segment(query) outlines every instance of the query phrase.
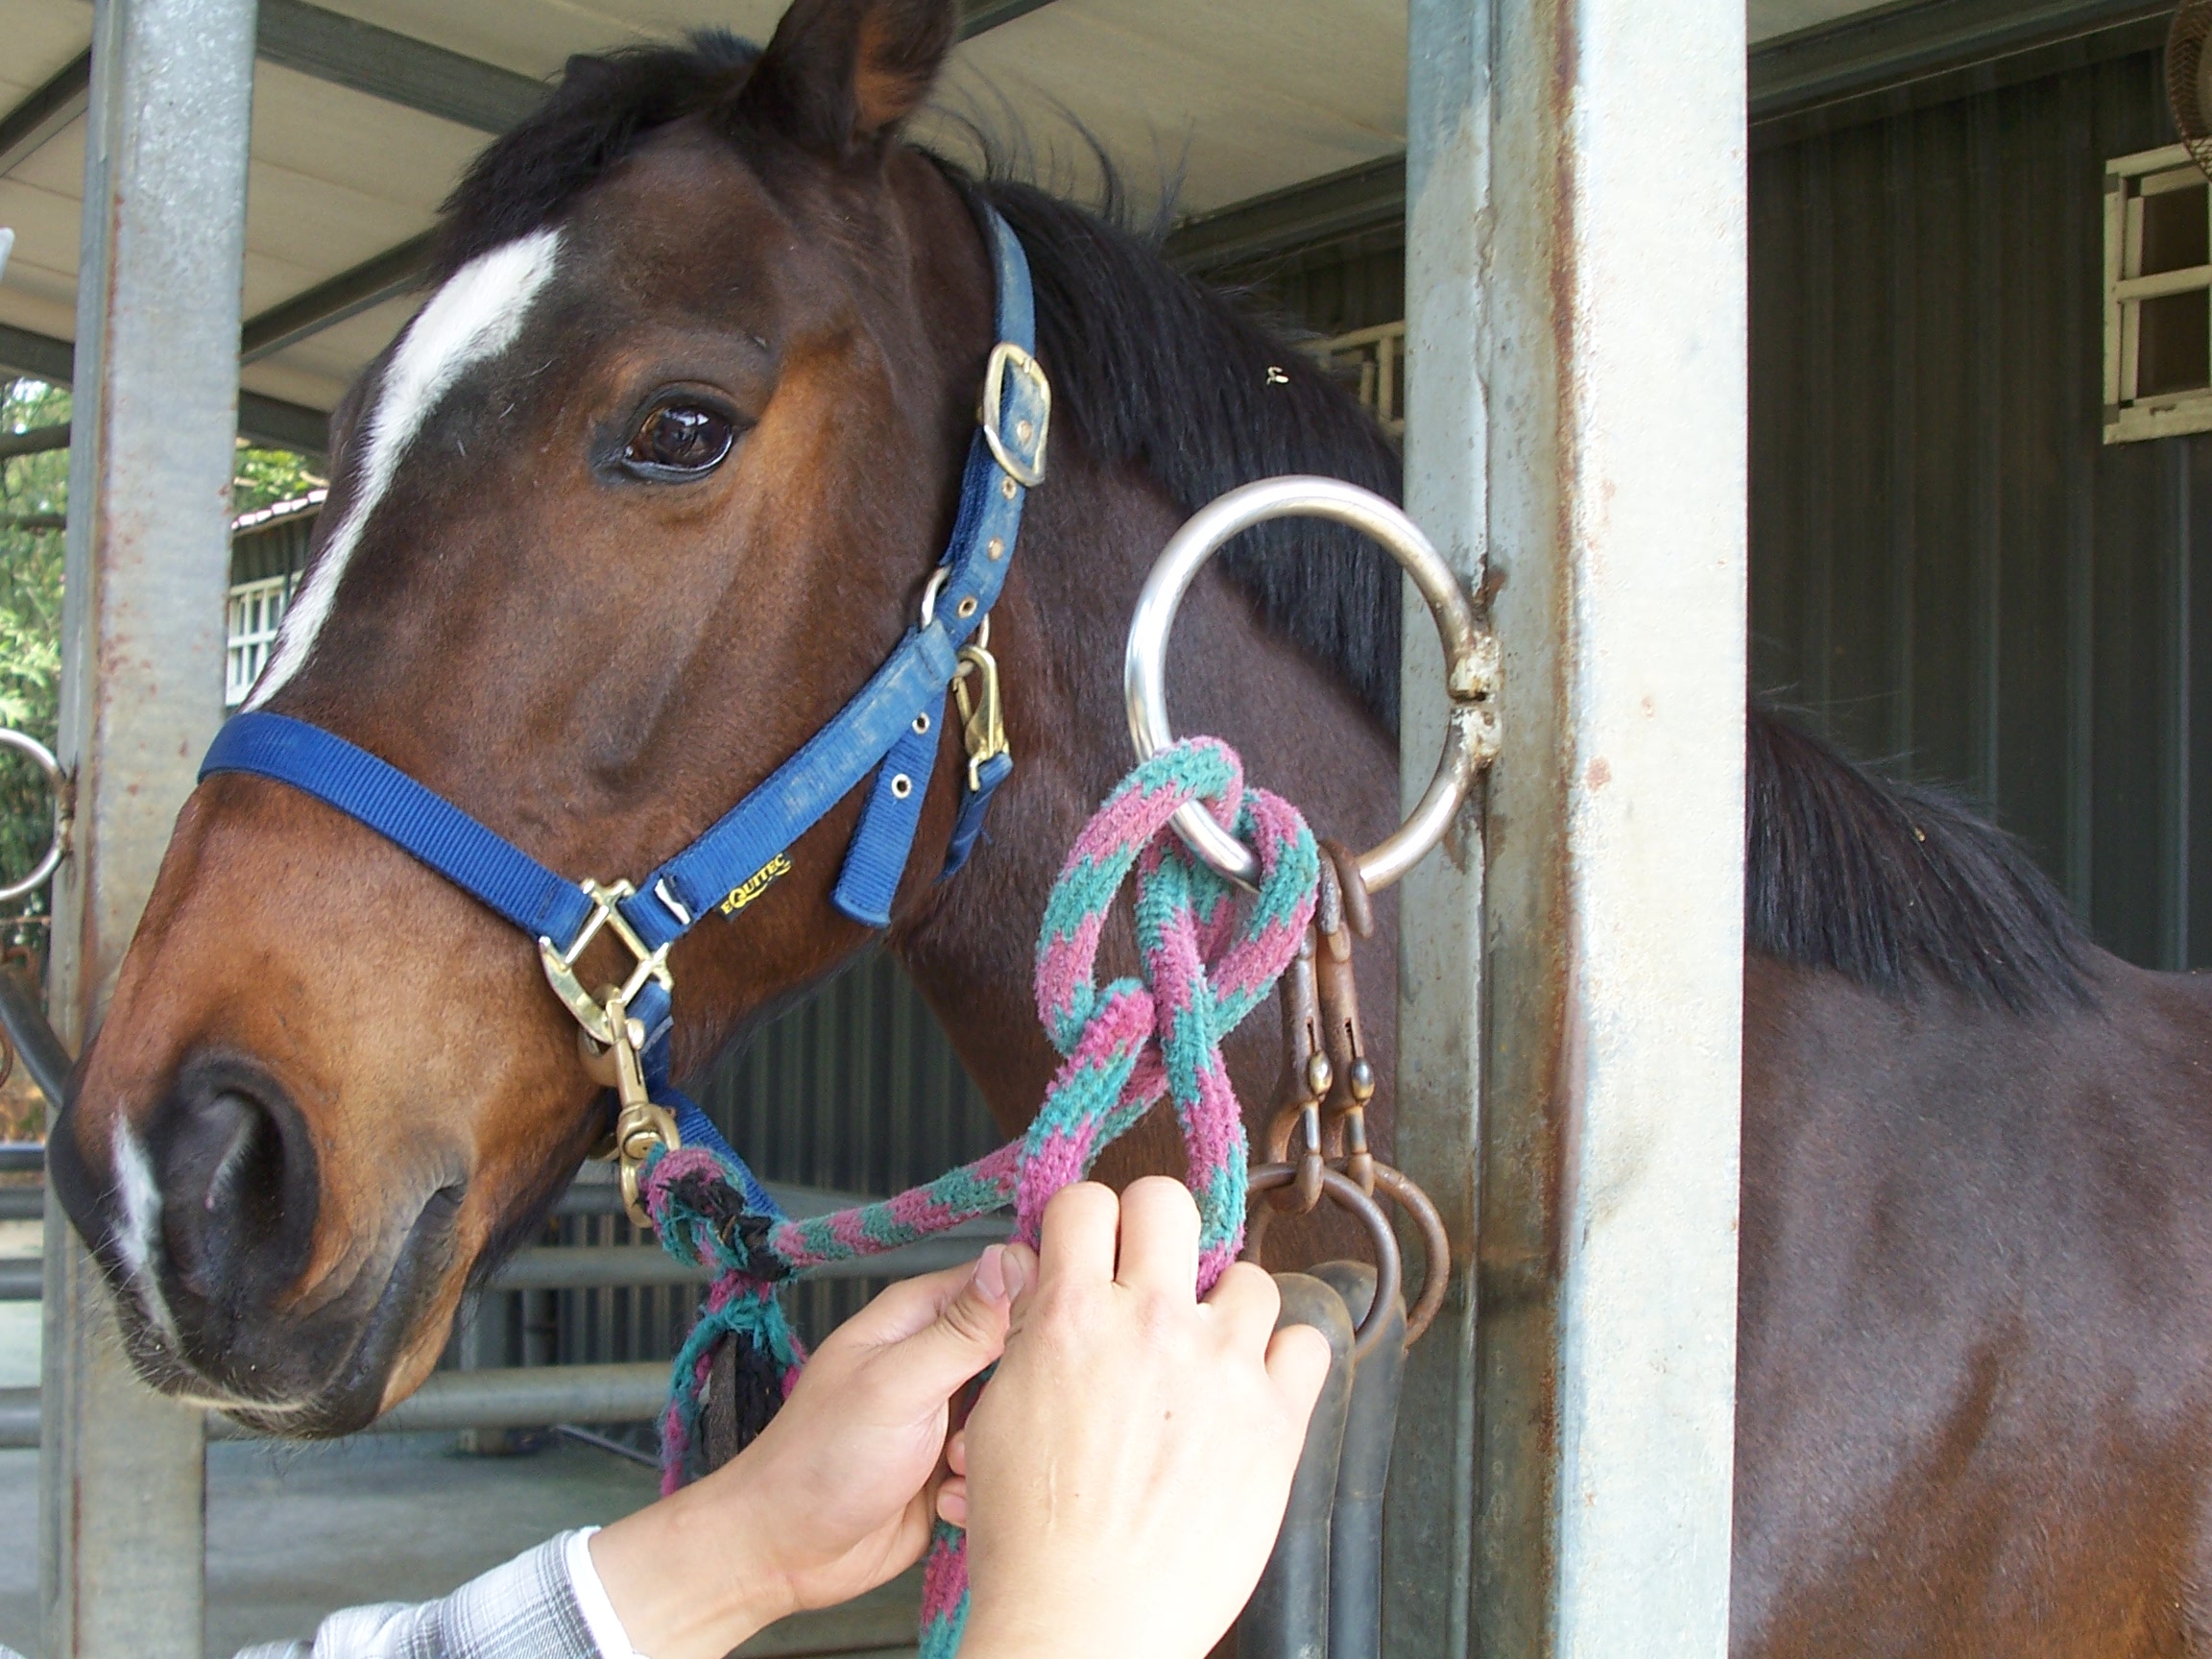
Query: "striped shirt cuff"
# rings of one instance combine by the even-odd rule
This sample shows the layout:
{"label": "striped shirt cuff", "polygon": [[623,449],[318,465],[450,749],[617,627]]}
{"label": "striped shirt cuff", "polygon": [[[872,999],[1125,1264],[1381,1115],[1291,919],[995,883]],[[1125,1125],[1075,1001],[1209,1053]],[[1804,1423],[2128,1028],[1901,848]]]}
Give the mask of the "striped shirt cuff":
{"label": "striped shirt cuff", "polygon": [[645,1659],[635,1650],[606,1591],[590,1554],[589,1540],[599,1528],[594,1525],[567,1534],[565,1545],[566,1566],[571,1590],[586,1626],[595,1646],[596,1659]]}

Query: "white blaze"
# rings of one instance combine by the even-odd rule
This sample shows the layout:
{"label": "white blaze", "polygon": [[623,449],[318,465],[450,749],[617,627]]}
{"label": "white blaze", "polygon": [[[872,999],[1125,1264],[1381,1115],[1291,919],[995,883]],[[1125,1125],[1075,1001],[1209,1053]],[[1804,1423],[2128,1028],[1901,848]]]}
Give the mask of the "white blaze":
{"label": "white blaze", "polygon": [[174,1337],[174,1324],[151,1267],[163,1200],[145,1148],[133,1134],[128,1122],[118,1118],[114,1134],[113,1166],[124,1216],[114,1242],[144,1312],[165,1333]]}
{"label": "white blaze", "polygon": [[329,535],[306,583],[288,609],[275,652],[247,705],[257,708],[292,678],[309,657],[366,523],[391,483],[398,463],[431,412],[467,369],[503,351],[516,338],[533,301],[554,271],[560,232],[546,228],[476,257],[454,274],[414,319],[388,365],[366,431],[366,446],[346,516]]}

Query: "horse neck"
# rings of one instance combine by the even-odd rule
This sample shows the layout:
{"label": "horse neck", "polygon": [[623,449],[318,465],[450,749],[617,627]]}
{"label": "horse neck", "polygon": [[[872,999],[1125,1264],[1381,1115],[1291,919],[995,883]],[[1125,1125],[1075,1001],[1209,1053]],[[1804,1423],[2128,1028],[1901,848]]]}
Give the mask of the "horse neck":
{"label": "horse neck", "polygon": [[[1035,1112],[1058,1061],[1037,1022],[1031,986],[1036,930],[1054,877],[1080,829],[1133,761],[1120,691],[1125,629],[1145,574],[1183,515],[1145,478],[1094,465],[1070,437],[1056,434],[1049,479],[1031,495],[1013,571],[992,620],[1017,771],[993,807],[987,836],[960,876],[933,889],[890,938],[1006,1132],[1015,1133]],[[1179,731],[1221,735],[1243,756],[1248,778],[1297,804],[1318,833],[1370,846],[1393,827],[1397,799],[1395,743],[1323,668],[1259,625],[1249,600],[1210,567],[1186,598],[1175,634],[1168,686]],[[1358,952],[1371,1046],[1386,1078],[1394,1056],[1395,910],[1386,902],[1378,906],[1378,936]],[[1263,1115],[1280,1061],[1279,1017],[1271,1000],[1254,1013],[1225,1049],[1250,1125]],[[1136,971],[1126,905],[1120,907],[1100,958],[1101,977]],[[1133,1157],[1140,1166],[1170,1166],[1158,1131]]]}

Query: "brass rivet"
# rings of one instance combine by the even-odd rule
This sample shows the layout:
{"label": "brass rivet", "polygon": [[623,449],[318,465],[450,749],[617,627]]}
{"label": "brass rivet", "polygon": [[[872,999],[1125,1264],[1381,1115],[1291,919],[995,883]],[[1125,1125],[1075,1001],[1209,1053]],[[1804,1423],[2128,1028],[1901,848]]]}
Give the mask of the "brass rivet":
{"label": "brass rivet", "polygon": [[931,718],[927,712],[918,713],[912,724],[912,730],[917,734],[925,734],[930,730]]}
{"label": "brass rivet", "polygon": [[894,797],[901,800],[907,798],[911,793],[913,785],[910,777],[902,773],[894,776],[891,781],[891,791]]}
{"label": "brass rivet", "polygon": [[992,538],[987,544],[987,555],[992,561],[997,561],[1002,558],[1004,554],[1004,542],[1002,538]]}
{"label": "brass rivet", "polygon": [[977,609],[977,601],[975,597],[970,596],[965,598],[959,603],[956,613],[960,618],[965,619],[974,615]]}
{"label": "brass rivet", "polygon": [[1011,500],[1015,497],[1017,490],[1016,480],[1010,475],[1001,477],[1001,493],[1004,498]]}
{"label": "brass rivet", "polygon": [[1034,435],[1034,426],[1030,421],[1024,419],[1017,421],[1016,434],[1018,441],[1025,446],[1031,443]]}

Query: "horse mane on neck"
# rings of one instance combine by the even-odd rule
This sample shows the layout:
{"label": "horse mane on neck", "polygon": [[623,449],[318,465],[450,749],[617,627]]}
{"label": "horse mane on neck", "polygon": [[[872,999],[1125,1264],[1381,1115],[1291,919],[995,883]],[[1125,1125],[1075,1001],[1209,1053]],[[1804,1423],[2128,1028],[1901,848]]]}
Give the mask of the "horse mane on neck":
{"label": "horse mane on neck", "polygon": [[[1240,296],[1194,281],[1166,263],[1155,239],[1118,223],[1119,185],[1102,155],[1109,206],[1095,213],[1011,179],[970,180],[947,167],[955,183],[987,201],[1017,230],[1030,262],[1037,302],[1040,359],[1053,378],[1056,404],[1083,448],[1096,460],[1142,471],[1187,515],[1240,484],[1286,473],[1315,473],[1346,479],[1397,501],[1402,472],[1396,445],[1356,397],[1284,330],[1258,319]],[[1379,722],[1395,729],[1398,706],[1400,579],[1389,558],[1355,531],[1321,520],[1275,520],[1246,531],[1218,557],[1267,623],[1343,680]]]}
{"label": "horse mane on neck", "polygon": [[1884,994],[1910,998],[1936,985],[2017,1013],[2089,1002],[2083,935],[2054,884],[2016,841],[1941,791],[1887,780],[1852,761],[1772,709],[1753,702],[1747,721],[1746,944],[1787,962],[1835,971]]}
{"label": "horse mane on neck", "polygon": [[[1001,212],[1022,238],[1035,280],[1040,357],[1053,378],[1058,432],[1101,462],[1142,473],[1187,513],[1242,483],[1288,471],[1332,474],[1399,499],[1402,473],[1396,445],[1350,393],[1305,352],[1290,331],[1257,319],[1239,297],[1194,281],[1166,263],[1157,241],[1125,226],[1110,165],[1104,212],[1092,212],[1012,178],[974,178],[940,160],[955,187]],[[1746,946],[1791,963],[1836,972],[1884,994],[1912,998],[1938,985],[2016,1011],[2086,1000],[2084,940],[2059,895],[2015,842],[1941,793],[1886,781],[1755,702],[1747,727]],[[682,45],[646,46],[571,61],[544,107],[481,155],[447,202],[432,279],[547,221],[659,127],[726,106],[750,74],[757,49],[724,33],[706,31]],[[1385,556],[1347,528],[1280,520],[1244,533],[1221,560],[1266,621],[1354,691],[1381,725],[1396,728],[1401,586]]]}

